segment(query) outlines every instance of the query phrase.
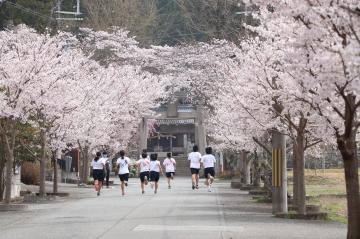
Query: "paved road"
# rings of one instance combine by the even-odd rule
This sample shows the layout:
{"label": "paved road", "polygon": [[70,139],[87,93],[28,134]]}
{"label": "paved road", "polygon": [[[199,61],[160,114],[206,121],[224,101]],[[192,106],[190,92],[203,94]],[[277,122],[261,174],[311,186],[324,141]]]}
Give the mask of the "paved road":
{"label": "paved road", "polygon": [[145,195],[141,195],[138,180],[131,179],[128,189],[128,194],[124,197],[120,196],[118,185],[108,189],[104,189],[101,197],[96,197],[95,193],[89,188],[78,189],[70,185],[61,189],[73,192],[70,198],[46,204],[33,204],[25,212],[0,212],[0,239],[33,238],[77,238],[92,238],[161,239],[209,239],[268,238],[279,239],[300,238],[333,239],[346,238],[346,227],[337,223],[278,219],[272,217],[270,207],[252,202],[250,197],[247,193],[232,189],[229,182],[217,182],[213,192],[209,193],[203,188],[192,192],[189,179],[181,178],[176,178],[173,189],[167,189],[165,181],[161,181],[160,189],[157,195],[151,194],[149,186]]}

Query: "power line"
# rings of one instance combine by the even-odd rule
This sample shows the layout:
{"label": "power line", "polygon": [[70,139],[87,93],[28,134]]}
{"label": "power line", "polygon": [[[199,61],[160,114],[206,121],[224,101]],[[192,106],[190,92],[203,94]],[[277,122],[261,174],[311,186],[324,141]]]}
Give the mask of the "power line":
{"label": "power line", "polygon": [[46,20],[55,21],[55,19],[50,16],[45,15],[33,10],[29,8],[27,8],[17,3],[12,2],[4,0],[1,0],[0,1],[1,4],[1,1],[4,1],[5,4],[8,4],[15,8],[19,9],[20,10],[28,13],[35,16],[42,18]]}

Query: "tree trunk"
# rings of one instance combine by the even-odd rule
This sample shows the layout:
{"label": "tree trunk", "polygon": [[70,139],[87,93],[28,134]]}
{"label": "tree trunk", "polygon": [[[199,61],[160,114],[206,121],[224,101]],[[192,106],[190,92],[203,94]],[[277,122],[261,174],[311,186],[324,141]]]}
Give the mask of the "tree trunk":
{"label": "tree trunk", "polygon": [[246,155],[245,158],[245,183],[246,185],[250,185],[251,183],[251,166],[252,160],[249,160],[248,157],[248,153],[243,153]]}
{"label": "tree trunk", "polygon": [[90,146],[86,145],[84,151],[85,149],[84,153],[84,157],[85,156],[83,160],[83,170],[84,170],[83,174],[83,178],[85,185],[88,181],[89,173],[89,147]]}
{"label": "tree trunk", "polygon": [[11,196],[12,180],[13,173],[14,153],[14,149],[16,133],[16,122],[12,120],[8,120],[8,124],[10,135],[4,134],[5,147],[6,153],[6,166],[5,187],[5,197],[4,201],[6,204],[10,204],[11,200]]}
{"label": "tree trunk", "polygon": [[357,151],[356,138],[357,131],[358,129],[356,125],[358,123],[356,120],[356,96],[350,94],[342,97],[346,97],[345,111],[344,132],[341,136],[337,131],[337,143],[344,162],[345,177],[346,185],[347,200],[348,218],[348,230],[347,239],[360,239],[360,200],[359,183]]}
{"label": "tree trunk", "polygon": [[294,151],[296,152],[296,161],[297,159],[296,168],[296,175],[297,179],[294,180],[297,182],[297,191],[296,189],[297,195],[297,210],[298,214],[306,214],[306,196],[305,183],[304,162],[304,155],[305,147],[304,136],[303,132],[298,131],[298,133],[296,137],[296,142],[293,147],[294,147]]}
{"label": "tree trunk", "polygon": [[0,201],[2,201],[4,196],[5,183],[3,182],[5,182],[4,177],[4,167],[5,169],[4,165],[5,166],[3,162],[4,161],[0,161]]}
{"label": "tree trunk", "polygon": [[348,219],[348,239],[360,238],[360,201],[359,190],[358,167],[358,161],[356,157],[350,157],[352,158],[347,158],[344,162],[345,173],[346,185],[347,197]]}
{"label": "tree trunk", "polygon": [[57,194],[58,192],[58,175],[57,158],[57,153],[58,149],[52,152],[53,169],[53,194]]}
{"label": "tree trunk", "polygon": [[261,177],[260,166],[259,158],[257,153],[255,150],[254,155],[254,162],[253,166],[254,164],[253,180],[253,184],[255,187],[259,187],[261,182],[261,178],[259,177]]}
{"label": "tree trunk", "polygon": [[39,191],[39,195],[40,197],[44,197],[46,194],[45,184],[46,170],[46,134],[44,129],[41,129],[40,132],[41,149],[40,162],[40,174]]}
{"label": "tree trunk", "polygon": [[[347,239],[356,239],[360,238],[360,201],[359,188],[358,165],[358,160],[355,153],[356,149],[355,138],[347,140],[338,139],[338,145],[341,152],[344,163],[345,176],[346,186],[347,199],[348,219],[348,234]],[[353,140],[353,143],[348,142]],[[354,147],[350,146],[354,144]]]}
{"label": "tree trunk", "polygon": [[248,153],[244,151],[242,153],[241,151],[242,167],[242,183],[246,185],[250,185],[250,169],[251,163],[249,159],[248,158]]}
{"label": "tree trunk", "polygon": [[5,177],[4,172],[6,159],[5,154],[5,146],[2,135],[0,135],[0,201],[3,201],[5,186]]}
{"label": "tree trunk", "polygon": [[296,205],[298,205],[298,173],[297,164],[298,164],[296,148],[295,144],[297,143],[293,142],[293,203],[291,204]]}

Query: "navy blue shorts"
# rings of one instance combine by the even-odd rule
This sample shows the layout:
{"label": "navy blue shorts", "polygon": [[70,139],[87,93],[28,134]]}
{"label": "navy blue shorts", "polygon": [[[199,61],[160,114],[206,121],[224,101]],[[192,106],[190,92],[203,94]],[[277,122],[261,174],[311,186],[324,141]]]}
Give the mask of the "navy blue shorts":
{"label": "navy blue shorts", "polygon": [[160,177],[160,173],[155,171],[150,171],[150,181],[153,182],[158,182]]}
{"label": "navy blue shorts", "polygon": [[129,173],[125,173],[127,174],[119,174],[120,181],[122,182],[126,181],[127,182],[129,178]]}
{"label": "navy blue shorts", "polygon": [[190,168],[192,176],[194,174],[198,175],[200,170],[201,169],[195,168]]}
{"label": "navy blue shorts", "polygon": [[204,173],[205,178],[208,178],[208,175],[212,175],[210,176],[215,177],[215,171],[214,167],[208,167],[210,168],[205,168]]}
{"label": "navy blue shorts", "polygon": [[145,180],[145,175],[149,181],[149,172],[148,171],[146,172],[141,172],[139,177],[141,182],[143,183]]}
{"label": "navy blue shorts", "polygon": [[102,182],[104,179],[105,173],[104,175],[104,170],[102,169],[93,169],[93,177],[94,181],[97,180]]}
{"label": "navy blue shorts", "polygon": [[166,177],[169,178],[173,177],[175,174],[174,172],[166,172]]}

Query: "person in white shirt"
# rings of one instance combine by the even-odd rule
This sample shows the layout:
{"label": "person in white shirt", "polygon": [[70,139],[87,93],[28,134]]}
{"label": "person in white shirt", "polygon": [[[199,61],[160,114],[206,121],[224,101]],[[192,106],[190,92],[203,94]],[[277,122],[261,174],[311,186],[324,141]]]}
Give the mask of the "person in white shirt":
{"label": "person in white shirt", "polygon": [[164,164],[167,180],[168,184],[168,188],[171,189],[171,180],[173,180],[175,173],[175,167],[176,163],[175,159],[171,157],[171,152],[167,153],[167,157],[163,162],[163,166]]}
{"label": "person in white shirt", "polygon": [[137,161],[136,163],[139,173],[139,177],[141,182],[141,186],[142,194],[146,193],[145,192],[144,188],[146,184],[147,185],[149,177],[150,165],[150,160],[146,157],[148,157],[147,153],[142,153],[142,158]]}
{"label": "person in white shirt", "polygon": [[211,147],[207,147],[205,150],[206,154],[201,158],[201,162],[204,168],[204,175],[206,179],[205,184],[207,185],[209,193],[210,192],[211,192],[212,183],[213,183],[215,175],[215,167],[216,159],[212,154],[212,149]]}
{"label": "person in white shirt", "polygon": [[129,172],[130,163],[130,159],[127,157],[125,157],[125,151],[121,150],[119,153],[120,157],[117,159],[116,163],[118,170],[118,174],[121,182],[121,186],[122,196],[126,195],[125,194],[125,186],[128,186]]}
{"label": "person in white shirt", "polygon": [[192,152],[188,155],[188,159],[190,162],[190,168],[192,176],[192,189],[194,190],[195,188],[198,189],[199,179],[200,163],[201,159],[201,155],[198,151],[198,146],[194,145],[193,148],[193,152]]}
{"label": "person in white shirt", "polygon": [[95,190],[97,192],[97,196],[100,196],[100,191],[102,187],[102,184],[104,179],[104,175],[105,161],[100,158],[102,153],[98,152],[97,151],[96,155],[91,164],[93,175]]}
{"label": "person in white shirt", "polygon": [[150,181],[152,189],[155,185],[154,193],[156,194],[158,189],[158,182],[160,178],[160,171],[162,175],[163,173],[162,168],[160,163],[161,162],[157,160],[157,154],[151,154],[150,157]]}

